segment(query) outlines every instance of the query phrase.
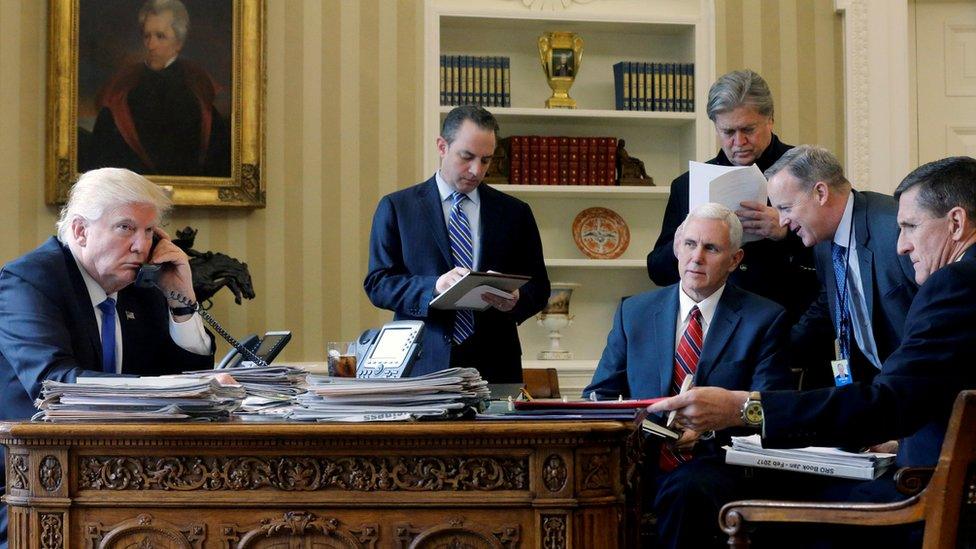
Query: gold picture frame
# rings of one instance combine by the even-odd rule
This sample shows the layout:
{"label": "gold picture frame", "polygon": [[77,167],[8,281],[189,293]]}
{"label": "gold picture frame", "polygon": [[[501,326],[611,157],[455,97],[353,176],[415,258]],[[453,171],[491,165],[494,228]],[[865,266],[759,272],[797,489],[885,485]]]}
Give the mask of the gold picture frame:
{"label": "gold picture frame", "polygon": [[[132,105],[138,85],[123,76],[153,67],[150,47],[139,28],[148,29],[148,17],[140,28],[141,0],[108,2],[97,0],[49,0],[49,32],[46,168],[46,203],[62,205],[81,170],[109,165],[130,168],[171,189],[176,206],[241,207],[265,207],[266,191],[262,176],[265,146],[265,0],[182,0],[191,22],[180,43],[176,60],[198,68],[181,73],[186,91],[183,96],[196,100],[183,113],[197,124],[196,142],[200,155],[189,155],[196,164],[172,151],[168,158],[186,161],[174,168],[146,168],[142,170],[101,158],[109,143],[150,162],[155,158],[147,155],[151,138],[142,147],[137,129],[151,127],[136,118],[144,111]],[[116,40],[113,46],[91,46],[94,40]],[[188,47],[195,39],[194,51],[203,64],[196,65]],[[177,64],[170,59],[170,65],[160,66],[159,74]],[[105,14],[109,9],[126,10],[125,14]],[[134,33],[124,33],[125,22],[130,22]],[[202,82],[209,82],[209,93],[201,93]],[[145,49],[134,54],[132,41]],[[128,116],[115,115],[120,104]],[[157,128],[170,122],[156,118]],[[97,75],[112,75],[98,83]],[[129,46],[118,45],[123,35]],[[213,20],[204,19],[200,14],[210,14]],[[170,18],[170,28],[177,28]]]}

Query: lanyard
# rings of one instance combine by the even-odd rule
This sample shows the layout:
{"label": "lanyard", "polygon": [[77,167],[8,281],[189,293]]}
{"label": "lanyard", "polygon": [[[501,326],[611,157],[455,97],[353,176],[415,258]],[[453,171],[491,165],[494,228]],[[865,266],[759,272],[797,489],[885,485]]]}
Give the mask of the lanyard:
{"label": "lanyard", "polygon": [[844,267],[843,286],[835,289],[837,295],[837,299],[840,322],[838,329],[838,337],[842,354],[842,358],[849,359],[849,335],[850,313],[847,308],[849,261],[851,250],[854,244],[852,236],[853,234],[853,217],[850,224],[848,239],[844,260]]}

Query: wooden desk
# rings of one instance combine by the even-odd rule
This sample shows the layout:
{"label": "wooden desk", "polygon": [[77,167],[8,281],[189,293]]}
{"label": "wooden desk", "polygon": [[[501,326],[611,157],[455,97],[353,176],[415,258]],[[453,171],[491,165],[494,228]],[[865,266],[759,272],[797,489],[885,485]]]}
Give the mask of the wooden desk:
{"label": "wooden desk", "polygon": [[597,548],[634,546],[627,509],[624,478],[631,425],[619,422],[484,422],[391,424],[269,424],[247,423],[82,425],[27,423],[0,424],[0,442],[7,447],[6,467],[10,549],[98,547],[127,548],[484,547]]}

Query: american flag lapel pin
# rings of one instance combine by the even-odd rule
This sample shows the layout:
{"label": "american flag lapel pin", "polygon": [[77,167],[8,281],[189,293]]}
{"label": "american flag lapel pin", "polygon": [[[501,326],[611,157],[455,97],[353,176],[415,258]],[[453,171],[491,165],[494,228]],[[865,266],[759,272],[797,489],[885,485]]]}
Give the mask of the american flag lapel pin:
{"label": "american flag lapel pin", "polygon": [[133,312],[129,311],[125,311],[125,315],[127,320],[135,320],[135,316]]}

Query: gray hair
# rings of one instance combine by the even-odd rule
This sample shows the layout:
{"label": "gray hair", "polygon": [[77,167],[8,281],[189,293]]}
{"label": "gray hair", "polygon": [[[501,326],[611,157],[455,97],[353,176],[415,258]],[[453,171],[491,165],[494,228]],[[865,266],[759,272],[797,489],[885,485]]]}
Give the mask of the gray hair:
{"label": "gray hair", "polygon": [[189,16],[186,8],[180,0],[147,0],[139,11],[138,18],[140,30],[144,29],[146,19],[150,15],[159,15],[163,12],[170,12],[173,16],[172,28],[177,39],[181,44],[184,43],[189,29]]}
{"label": "gray hair", "polygon": [[970,218],[976,219],[976,159],[965,156],[956,156],[930,162],[918,167],[905,177],[895,190],[894,196],[897,201],[903,193],[917,186],[919,191],[916,201],[921,207],[937,217],[945,216],[952,208],[962,207]]}
{"label": "gray hair", "polygon": [[465,105],[456,107],[449,112],[443,121],[440,135],[448,144],[452,144],[458,130],[463,124],[464,120],[471,120],[480,130],[491,131],[496,137],[500,127],[493,115],[487,110],[482,107],[473,105]]}
{"label": "gray hair", "polygon": [[80,218],[89,221],[96,221],[105,213],[120,207],[132,204],[147,204],[154,207],[161,219],[172,207],[172,201],[161,188],[142,176],[126,169],[116,168],[102,168],[85,172],[70,189],[68,201],[61,211],[56,225],[59,242],[67,244],[73,220]]}
{"label": "gray hair", "polygon": [[834,190],[849,187],[850,183],[843,174],[843,169],[838,160],[833,154],[823,147],[808,145],[800,145],[789,150],[764,172],[765,178],[770,179],[784,169],[799,181],[803,190],[811,190],[817,182],[824,182]]}
{"label": "gray hair", "polygon": [[731,248],[733,252],[741,248],[742,241],[743,229],[741,222],[736,214],[730,209],[724,205],[712,202],[699,205],[690,211],[683,222],[679,226],[676,232],[675,240],[679,239],[688,221],[692,219],[710,219],[723,221],[728,225],[729,240]]}
{"label": "gray hair", "polygon": [[774,105],[772,96],[766,81],[757,73],[748,69],[728,73],[718,78],[709,90],[707,106],[707,115],[714,123],[717,115],[732,111],[741,106],[747,105],[752,107],[761,115],[772,118],[774,113]]}

